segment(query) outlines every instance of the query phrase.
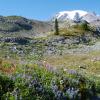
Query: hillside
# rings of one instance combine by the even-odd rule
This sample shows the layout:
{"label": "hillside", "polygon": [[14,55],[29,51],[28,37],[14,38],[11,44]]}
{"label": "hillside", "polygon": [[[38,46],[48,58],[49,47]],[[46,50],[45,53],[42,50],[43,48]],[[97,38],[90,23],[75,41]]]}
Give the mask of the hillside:
{"label": "hillside", "polygon": [[3,34],[5,36],[10,34],[11,35],[15,34],[15,36],[19,35],[20,36],[27,36],[25,37],[31,36],[29,37],[33,36],[33,38],[36,34],[40,33],[44,33],[52,30],[52,25],[47,22],[45,22],[34,20],[27,19],[23,17],[19,16],[8,16],[6,17],[0,16],[0,36],[2,37]]}

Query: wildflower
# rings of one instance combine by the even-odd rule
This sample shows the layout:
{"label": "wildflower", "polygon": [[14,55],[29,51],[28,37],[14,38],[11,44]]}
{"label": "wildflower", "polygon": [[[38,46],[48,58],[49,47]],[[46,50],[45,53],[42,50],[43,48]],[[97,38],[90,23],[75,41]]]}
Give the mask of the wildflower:
{"label": "wildflower", "polygon": [[72,83],[74,83],[78,85],[79,84],[79,80],[73,79],[72,78]]}
{"label": "wildflower", "polygon": [[39,87],[38,85],[35,89],[39,92],[43,92],[42,91],[43,88],[41,84]]}
{"label": "wildflower", "polygon": [[76,91],[73,87],[71,88],[70,88],[65,92],[69,95],[70,99],[74,99],[76,96],[79,90],[77,88]]}
{"label": "wildflower", "polygon": [[71,74],[77,74],[77,71],[75,70],[68,70],[68,73]]}
{"label": "wildflower", "polygon": [[48,63],[49,62],[43,61],[43,65],[47,70],[52,71],[53,71],[53,66]]}
{"label": "wildflower", "polygon": [[29,88],[33,87],[32,86],[32,84],[29,84]]}
{"label": "wildflower", "polygon": [[58,90],[56,94],[56,96],[57,100],[61,100],[63,96],[63,95],[62,91]]}
{"label": "wildflower", "polygon": [[58,90],[58,86],[56,85],[52,85],[52,89],[54,94],[56,94],[56,93]]}
{"label": "wildflower", "polygon": [[60,81],[61,86],[64,82],[63,80],[60,80]]}
{"label": "wildflower", "polygon": [[63,69],[64,72],[68,72],[67,71],[66,67],[65,69]]}

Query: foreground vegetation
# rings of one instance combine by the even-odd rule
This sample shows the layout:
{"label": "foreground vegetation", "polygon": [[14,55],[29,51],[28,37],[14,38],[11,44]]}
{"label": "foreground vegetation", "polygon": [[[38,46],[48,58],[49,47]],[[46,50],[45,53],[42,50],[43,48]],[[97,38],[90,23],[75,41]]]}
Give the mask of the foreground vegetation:
{"label": "foreground vegetation", "polygon": [[[2,54],[1,52],[2,57],[0,60],[0,99],[3,100],[7,99],[8,100],[48,100],[46,99],[53,100],[67,100],[65,99],[72,100],[70,99],[79,100],[87,100],[87,99],[91,100],[95,100],[100,94],[100,81],[99,77],[100,63],[98,57],[99,59],[100,52],[98,51],[92,52],[88,54],[74,55],[76,54],[69,54],[57,56],[58,55],[52,56],[47,56],[43,57],[42,54],[40,57],[38,53],[33,55],[29,55],[28,52],[30,52],[30,48],[26,46],[25,48],[23,45],[25,56],[23,55],[17,54],[16,50],[13,52],[9,51],[9,49],[6,50],[10,52],[6,52],[5,53],[4,48]],[[11,44],[6,44],[6,48],[9,45],[13,45]],[[11,58],[9,58],[4,56],[5,54]],[[17,49],[20,48],[19,44],[17,48]],[[38,48],[41,48],[40,44]]]}
{"label": "foreground vegetation", "polygon": [[[81,52],[83,51],[78,52],[83,46],[83,49],[88,48],[86,47],[93,44],[97,41],[96,40],[92,42],[92,39],[88,41],[87,42],[89,36],[90,36],[91,39],[91,35],[86,37],[87,33],[92,34],[93,32],[89,27],[83,24],[79,24],[81,25],[76,25],[71,27],[68,29],[62,29],[58,30],[58,25],[56,25],[57,30],[54,32],[58,32],[55,37],[54,34],[50,34],[50,38],[49,36],[44,38],[32,38],[30,39],[24,38],[18,39],[20,38],[9,38],[5,41],[0,42],[0,100],[94,100],[99,99],[100,93],[100,51],[95,51]],[[66,36],[72,37],[75,36],[81,37],[79,38],[69,38],[70,41],[64,42],[67,40]],[[73,50],[77,50],[77,52],[73,51],[72,53],[67,52],[67,50],[69,51]],[[73,40],[77,40],[76,42]],[[15,40],[17,41],[12,41]]]}
{"label": "foreground vegetation", "polygon": [[0,99],[3,100],[7,99],[8,100],[48,100],[46,99],[53,100],[67,100],[65,99],[72,100],[70,99],[79,100],[87,100],[87,99],[91,100],[92,98],[96,98],[96,96],[99,88],[100,91],[100,89],[99,84],[96,83],[92,80],[79,73],[78,71],[71,69],[70,70],[66,69],[56,69],[56,70],[52,67],[45,64],[35,64],[35,63],[33,64],[21,65],[11,66],[10,69],[14,68],[13,69],[10,74],[9,70],[8,72],[5,70],[1,70],[2,74],[0,74]]}

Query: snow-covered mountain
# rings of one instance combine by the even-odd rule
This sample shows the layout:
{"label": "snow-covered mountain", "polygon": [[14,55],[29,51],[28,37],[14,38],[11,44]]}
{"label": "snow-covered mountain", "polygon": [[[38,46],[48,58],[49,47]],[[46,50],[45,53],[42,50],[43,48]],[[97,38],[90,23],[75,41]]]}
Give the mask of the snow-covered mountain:
{"label": "snow-covered mountain", "polygon": [[85,15],[82,17],[82,20],[86,20],[88,22],[92,22],[96,21],[100,19],[99,16],[98,16],[94,13],[89,13]]}
{"label": "snow-covered mountain", "polygon": [[53,18],[53,20],[56,18],[61,21],[65,21],[69,19],[70,20],[86,20],[88,22],[92,22],[99,19],[99,18],[95,13],[91,13],[86,11],[80,10],[73,10],[71,11],[63,11],[56,14]]}

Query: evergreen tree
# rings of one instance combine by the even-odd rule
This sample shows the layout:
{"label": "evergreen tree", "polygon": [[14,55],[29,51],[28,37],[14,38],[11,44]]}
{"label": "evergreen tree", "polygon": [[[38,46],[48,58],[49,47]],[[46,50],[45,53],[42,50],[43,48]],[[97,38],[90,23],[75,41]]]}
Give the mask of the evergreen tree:
{"label": "evergreen tree", "polygon": [[86,21],[85,21],[81,24],[81,28],[84,30],[89,30],[88,22]]}
{"label": "evergreen tree", "polygon": [[80,21],[80,16],[78,12],[77,11],[74,17],[74,22],[79,23]]}
{"label": "evergreen tree", "polygon": [[55,22],[55,35],[59,35],[59,32],[58,21],[56,17]]}

